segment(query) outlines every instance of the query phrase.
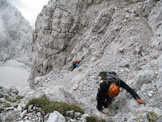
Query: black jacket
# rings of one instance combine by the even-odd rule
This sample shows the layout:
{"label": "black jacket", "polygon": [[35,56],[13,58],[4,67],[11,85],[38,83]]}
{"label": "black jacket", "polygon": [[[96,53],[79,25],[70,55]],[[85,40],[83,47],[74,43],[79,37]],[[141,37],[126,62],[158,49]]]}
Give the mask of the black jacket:
{"label": "black jacket", "polygon": [[[101,84],[100,82],[100,87],[97,94],[97,108],[98,110],[102,110],[103,108],[102,107],[104,103],[103,103],[105,100],[106,98],[107,100],[110,99],[108,95],[108,90],[111,83],[109,82],[110,83],[103,82]],[[124,82],[125,81],[120,80],[120,87],[124,88],[125,89],[132,95],[134,99],[139,98],[140,100],[140,98],[137,93]]]}

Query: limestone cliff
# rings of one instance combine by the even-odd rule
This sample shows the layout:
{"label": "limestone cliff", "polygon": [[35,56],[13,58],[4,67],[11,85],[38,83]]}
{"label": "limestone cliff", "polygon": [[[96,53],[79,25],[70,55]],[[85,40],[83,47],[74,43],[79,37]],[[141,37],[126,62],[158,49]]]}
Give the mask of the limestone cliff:
{"label": "limestone cliff", "polygon": [[[51,99],[61,101],[76,102],[82,106],[90,113],[97,114],[96,107],[96,101],[95,99],[98,85],[98,73],[101,71],[116,71],[123,80],[133,88],[136,88],[137,92],[148,104],[147,109],[153,109],[157,108],[162,109],[160,102],[162,99],[160,92],[162,91],[162,84],[161,80],[162,76],[162,54],[161,56],[162,48],[162,0],[152,0],[50,0],[47,5],[43,7],[42,11],[38,16],[32,42],[32,52],[33,66],[30,81],[31,86],[42,90],[49,95]],[[119,107],[116,117],[122,115],[126,117],[130,116],[130,110],[138,111],[137,105],[134,103],[134,99],[130,99],[129,95],[125,91],[115,100],[114,105]],[[80,66],[72,72],[69,69],[72,63],[76,58],[81,60]],[[143,108],[139,110],[140,111],[145,110]]]}

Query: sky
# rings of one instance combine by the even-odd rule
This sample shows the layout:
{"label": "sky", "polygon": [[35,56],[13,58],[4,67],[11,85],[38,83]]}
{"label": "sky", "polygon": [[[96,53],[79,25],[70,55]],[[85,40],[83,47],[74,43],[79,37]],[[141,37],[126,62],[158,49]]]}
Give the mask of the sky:
{"label": "sky", "polygon": [[37,16],[41,11],[44,5],[46,5],[48,2],[48,0],[8,0],[11,4],[17,7],[20,12],[21,12],[24,17],[24,18],[28,20],[32,26],[33,27],[34,27],[35,21],[37,17]]}

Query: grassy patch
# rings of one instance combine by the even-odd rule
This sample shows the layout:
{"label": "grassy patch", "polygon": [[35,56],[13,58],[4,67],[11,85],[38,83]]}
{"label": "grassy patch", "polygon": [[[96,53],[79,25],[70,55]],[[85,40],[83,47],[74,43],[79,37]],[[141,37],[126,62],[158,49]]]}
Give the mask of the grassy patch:
{"label": "grassy patch", "polygon": [[0,101],[1,104],[5,102]]}
{"label": "grassy patch", "polygon": [[17,96],[16,99],[19,100],[23,99],[25,97],[23,96]]}
{"label": "grassy patch", "polygon": [[4,106],[6,108],[10,107],[12,106],[8,103],[5,103]]}
{"label": "grassy patch", "polygon": [[0,94],[0,98],[3,98],[3,96],[4,95]]}
{"label": "grassy patch", "polygon": [[5,99],[10,102],[13,103],[18,101],[16,100],[10,99],[9,96],[5,96]]}
{"label": "grassy patch", "polygon": [[64,102],[56,102],[50,101],[45,97],[47,96],[43,96],[40,98],[35,98],[29,101],[25,108],[26,109],[27,109],[29,105],[33,105],[37,107],[40,107],[45,113],[45,114],[53,112],[55,110],[61,113],[63,116],[68,117],[70,116],[67,114],[67,111],[73,110],[75,112],[79,112],[83,114],[84,112],[81,108],[75,105],[70,105]]}
{"label": "grassy patch", "polygon": [[106,122],[106,121],[102,119],[103,120],[99,120],[98,118],[91,116],[90,117],[86,117],[86,122]]}

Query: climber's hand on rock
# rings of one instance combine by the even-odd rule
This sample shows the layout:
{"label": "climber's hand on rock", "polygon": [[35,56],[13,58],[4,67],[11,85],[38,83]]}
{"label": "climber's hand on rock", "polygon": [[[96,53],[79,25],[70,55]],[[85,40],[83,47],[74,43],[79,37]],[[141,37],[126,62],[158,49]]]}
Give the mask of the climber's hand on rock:
{"label": "climber's hand on rock", "polygon": [[136,99],[139,105],[142,104],[146,105],[145,101],[141,99],[138,98]]}

